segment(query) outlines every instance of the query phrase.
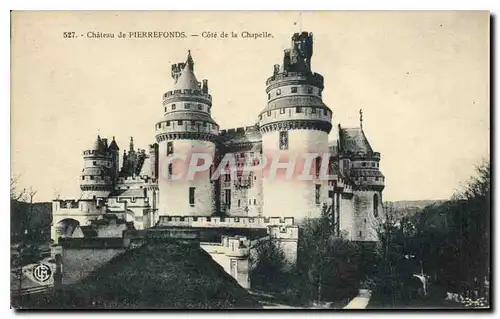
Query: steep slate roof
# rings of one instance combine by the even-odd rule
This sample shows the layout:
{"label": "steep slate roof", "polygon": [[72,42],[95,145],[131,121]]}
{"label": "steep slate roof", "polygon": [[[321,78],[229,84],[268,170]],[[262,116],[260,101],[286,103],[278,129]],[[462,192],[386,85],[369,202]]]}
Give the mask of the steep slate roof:
{"label": "steep slate roof", "polygon": [[110,195],[109,197],[144,197],[145,193],[145,190],[143,189],[117,189],[119,190],[114,190]]}
{"label": "steep slate roof", "polygon": [[183,90],[187,89],[194,90],[200,90],[200,85],[196,78],[194,74],[193,67],[194,63],[191,56],[190,52],[188,52],[187,62],[181,73],[174,86],[174,90]]}
{"label": "steep slate roof", "polygon": [[162,243],[157,245],[148,244],[138,248],[130,250],[116,257],[81,281],[69,286],[59,295],[47,295],[45,300],[42,298],[25,308],[54,309],[60,308],[69,309],[194,309],[261,308],[258,302],[214,261],[211,257],[198,246],[181,245],[172,243]]}
{"label": "steep slate roof", "polygon": [[114,135],[112,141],[108,147],[108,150],[112,151],[117,150],[119,150],[119,148],[115,140],[115,139]]}
{"label": "steep slate roof", "polygon": [[367,154],[373,153],[373,151],[362,129],[363,128],[341,128],[339,132],[340,146],[343,153],[351,153],[355,154],[359,152]]}

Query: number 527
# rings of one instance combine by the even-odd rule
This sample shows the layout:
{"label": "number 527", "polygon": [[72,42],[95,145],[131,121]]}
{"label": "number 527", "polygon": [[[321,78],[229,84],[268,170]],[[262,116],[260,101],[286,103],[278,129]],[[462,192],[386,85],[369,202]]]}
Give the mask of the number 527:
{"label": "number 527", "polygon": [[63,38],[75,38],[75,32],[63,32]]}

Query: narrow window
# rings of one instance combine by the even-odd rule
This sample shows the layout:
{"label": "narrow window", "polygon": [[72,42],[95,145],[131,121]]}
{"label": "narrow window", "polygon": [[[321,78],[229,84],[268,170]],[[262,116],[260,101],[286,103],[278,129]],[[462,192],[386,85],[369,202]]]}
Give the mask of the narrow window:
{"label": "narrow window", "polygon": [[173,168],[172,163],[169,163],[168,168],[168,179],[171,179],[171,177],[173,174]]}
{"label": "narrow window", "polygon": [[189,204],[192,206],[194,206],[195,202],[195,187],[189,187]]}
{"label": "narrow window", "polygon": [[203,105],[202,104],[198,104],[198,110],[202,110],[203,109]]}
{"label": "narrow window", "polygon": [[94,180],[94,176],[90,176],[90,180]]}
{"label": "narrow window", "polygon": [[315,114],[316,112],[316,108],[313,107],[312,110],[312,114]]}
{"label": "narrow window", "polygon": [[313,94],[313,88],[312,87],[308,87],[307,89],[307,93],[311,94],[312,92]]}
{"label": "narrow window", "polygon": [[173,155],[173,141],[172,143],[171,141],[167,143],[167,156],[171,155],[172,153]]}
{"label": "narrow window", "polygon": [[241,200],[239,198],[238,201],[238,207],[242,206],[239,204],[241,204]]}
{"label": "narrow window", "polygon": [[281,95],[281,89],[277,89],[276,94],[277,95]]}
{"label": "narrow window", "polygon": [[254,205],[256,205],[256,199],[254,199]]}
{"label": "narrow window", "polygon": [[166,124],[166,126],[170,126],[170,121],[167,121]]}
{"label": "narrow window", "polygon": [[321,185],[315,185],[315,202],[316,204],[320,204],[320,195]]}
{"label": "narrow window", "polygon": [[185,103],[185,109],[190,109],[190,105],[191,107],[190,103]]}
{"label": "narrow window", "polygon": [[225,192],[225,203],[227,208],[229,209],[231,206],[231,191],[230,189],[226,189]]}
{"label": "narrow window", "polygon": [[164,111],[167,112],[167,107],[166,108],[165,106]]}
{"label": "narrow window", "polygon": [[280,150],[287,150],[288,148],[288,131],[280,131],[280,135],[279,146]]}
{"label": "narrow window", "polygon": [[284,114],[285,112],[285,108],[280,108],[280,114]]}
{"label": "narrow window", "polygon": [[323,109],[324,116],[327,116],[328,114],[328,113],[327,109]]}
{"label": "narrow window", "polygon": [[302,113],[302,107],[298,106],[296,108],[296,113]]}
{"label": "narrow window", "polygon": [[378,194],[374,194],[373,199],[373,213],[374,217],[378,217],[378,205],[379,203]]}
{"label": "narrow window", "polygon": [[97,164],[97,162],[95,161],[93,161],[93,165],[96,166]]}
{"label": "narrow window", "polygon": [[362,237],[362,233],[363,232],[359,231],[359,237]]}
{"label": "narrow window", "polygon": [[316,177],[318,177],[319,176],[321,163],[321,158],[319,157],[318,156],[315,160],[315,169]]}
{"label": "narrow window", "polygon": [[178,120],[178,125],[182,125],[183,124],[183,120]]}
{"label": "narrow window", "polygon": [[268,117],[271,116],[271,111],[268,111],[267,114]]}
{"label": "narrow window", "polygon": [[292,87],[291,89],[291,93],[297,93],[297,87]]}
{"label": "narrow window", "polygon": [[271,99],[271,93],[268,93],[268,100]]}
{"label": "narrow window", "polygon": [[174,104],[172,104],[172,110],[175,110],[176,109],[176,105]]}

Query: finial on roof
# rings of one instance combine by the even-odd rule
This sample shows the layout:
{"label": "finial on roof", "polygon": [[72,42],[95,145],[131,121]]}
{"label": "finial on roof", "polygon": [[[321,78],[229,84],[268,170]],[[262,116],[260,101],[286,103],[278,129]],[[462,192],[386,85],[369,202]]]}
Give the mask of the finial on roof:
{"label": "finial on roof", "polygon": [[362,109],[359,110],[360,118],[360,127],[362,130],[363,126],[363,113]]}
{"label": "finial on roof", "polygon": [[193,59],[191,55],[191,51],[189,50],[188,49],[188,54],[186,63],[190,70],[193,71],[194,71],[194,63]]}

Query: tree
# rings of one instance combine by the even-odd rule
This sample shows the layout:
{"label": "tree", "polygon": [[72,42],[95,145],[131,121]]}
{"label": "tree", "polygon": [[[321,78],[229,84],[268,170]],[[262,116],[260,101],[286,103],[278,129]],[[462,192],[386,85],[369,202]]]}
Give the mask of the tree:
{"label": "tree", "polygon": [[251,264],[253,264],[250,274],[252,286],[265,291],[280,291],[286,283],[286,278],[287,261],[283,250],[278,240],[276,240],[268,236],[261,239],[252,246],[253,251]]}

